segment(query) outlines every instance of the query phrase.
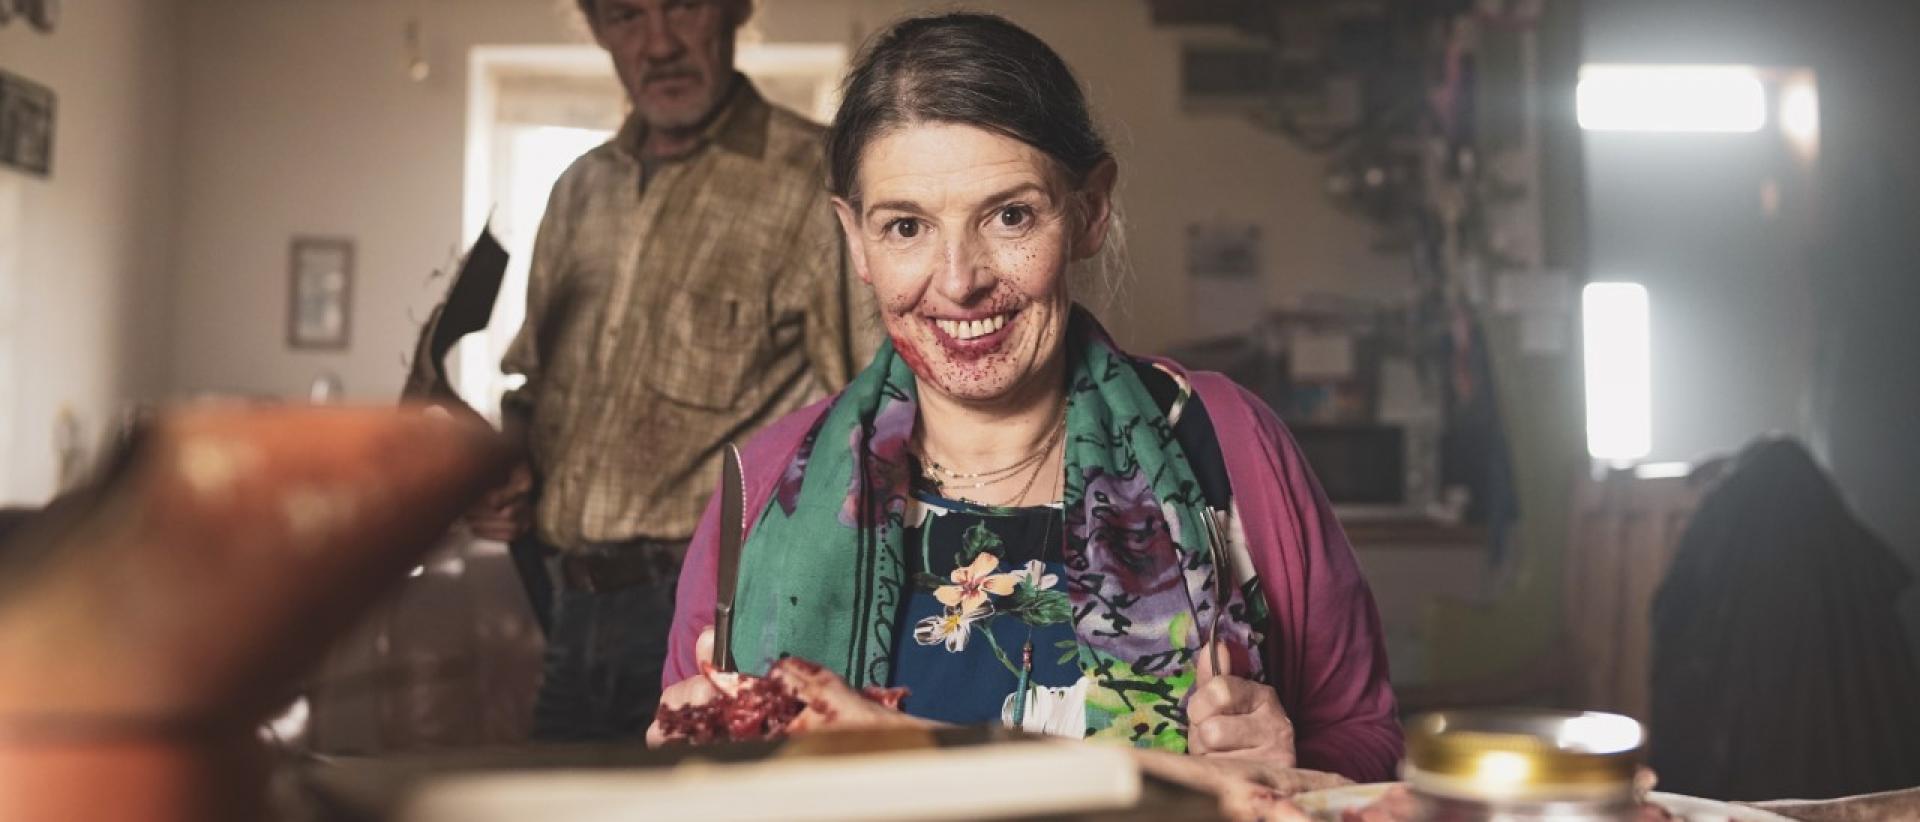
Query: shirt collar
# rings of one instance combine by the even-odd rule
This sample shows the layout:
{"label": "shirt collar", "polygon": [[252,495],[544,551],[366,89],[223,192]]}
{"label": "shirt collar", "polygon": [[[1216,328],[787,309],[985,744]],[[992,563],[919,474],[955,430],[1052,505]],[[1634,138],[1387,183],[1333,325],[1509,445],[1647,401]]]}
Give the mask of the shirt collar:
{"label": "shirt collar", "polygon": [[[710,143],[730,152],[756,159],[763,158],[767,140],[766,128],[772,109],[746,76],[736,72],[731,89],[721,103],[718,111],[702,129],[699,144],[691,153],[697,153]],[[633,112],[624,122],[616,138],[617,145],[630,157],[640,158],[648,127],[638,112]]]}

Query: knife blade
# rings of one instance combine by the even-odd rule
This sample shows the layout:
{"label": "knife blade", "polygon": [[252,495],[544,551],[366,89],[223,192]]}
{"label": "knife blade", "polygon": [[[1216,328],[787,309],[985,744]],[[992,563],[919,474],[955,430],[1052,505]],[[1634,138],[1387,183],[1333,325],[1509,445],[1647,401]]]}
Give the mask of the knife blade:
{"label": "knife blade", "polygon": [[737,583],[738,569],[746,525],[744,508],[745,486],[740,451],[729,442],[723,464],[719,526],[719,551],[716,570],[716,596],[712,666],[719,671],[734,671],[731,650],[732,615]]}

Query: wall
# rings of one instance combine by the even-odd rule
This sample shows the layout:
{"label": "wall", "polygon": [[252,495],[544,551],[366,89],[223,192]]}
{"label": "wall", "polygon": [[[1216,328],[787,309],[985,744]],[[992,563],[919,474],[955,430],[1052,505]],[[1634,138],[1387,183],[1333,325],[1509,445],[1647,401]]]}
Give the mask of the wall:
{"label": "wall", "polygon": [[[1818,279],[1814,264],[1815,166],[1798,159],[1772,114],[1764,128],[1751,134],[1663,134],[1588,132],[1584,141],[1590,192],[1591,265],[1594,280],[1637,280],[1648,288],[1655,356],[1652,365],[1652,461],[1692,461],[1734,451],[1768,431],[1809,438],[1815,333],[1812,305]],[[1784,42],[1778,14],[1749,13],[1749,4],[1693,3],[1681,14],[1667,4],[1637,1],[1596,4],[1586,16],[1585,45],[1588,62],[1727,62],[1791,68],[1810,64],[1809,49]],[[1771,208],[1763,207],[1763,189],[1774,191]],[[1728,19],[1723,27],[1709,25],[1716,12]]]}
{"label": "wall", "polygon": [[[1428,683],[1456,693],[1484,688],[1509,694],[1514,680],[1538,682],[1562,637],[1564,564],[1575,479],[1586,470],[1582,375],[1577,339],[1559,353],[1528,351],[1519,316],[1496,314],[1487,318],[1486,331],[1509,445],[1512,451],[1519,517],[1510,530],[1510,558],[1499,568],[1488,567],[1480,597],[1462,597],[1442,591],[1428,611]],[[1539,188],[1534,197],[1539,206],[1541,261],[1546,269],[1569,272],[1578,284],[1588,275],[1587,179],[1573,103],[1578,67],[1582,60],[1583,4],[1576,2],[1548,3],[1536,31],[1538,63],[1531,112],[1539,143]],[[1435,567],[1433,578],[1446,580]]]}
{"label": "wall", "polygon": [[[350,397],[381,400],[396,394],[418,322],[443,286],[426,278],[459,248],[467,50],[478,44],[585,42],[567,0],[458,0],[291,2],[200,0],[185,14],[183,189],[172,384],[180,391],[299,395],[323,368],[341,374]],[[1136,278],[1129,302],[1139,308],[1114,319],[1118,333],[1138,348],[1157,349],[1199,330],[1186,327],[1184,227],[1192,220],[1234,215],[1262,223],[1272,299],[1317,289],[1392,295],[1405,283],[1401,261],[1370,252],[1366,226],[1333,210],[1320,194],[1320,163],[1280,139],[1232,117],[1188,117],[1178,109],[1175,70],[1179,35],[1149,25],[1145,2],[1105,0],[1006,0],[972,5],[1008,14],[1054,44],[1086,81],[1117,146]],[[284,346],[287,242],[298,232],[351,236],[359,246],[351,348],[347,353],[295,353]],[[767,40],[854,43],[899,14],[933,5],[891,0],[770,0],[762,3],[752,34]],[[416,85],[406,77],[402,44],[404,21],[417,11],[433,67],[431,80]]]}
{"label": "wall", "polygon": [[[1281,138],[1230,114],[1191,115],[1181,110],[1178,88],[1179,49],[1184,37],[1220,36],[1218,31],[1153,27],[1145,0],[1002,0],[967,4],[971,8],[999,12],[1024,25],[1057,49],[1088,87],[1097,116],[1106,127],[1120,163],[1121,200],[1127,219],[1130,258],[1135,275],[1127,303],[1133,307],[1113,319],[1125,342],[1150,351],[1210,331],[1189,326],[1186,285],[1186,228],[1191,221],[1225,218],[1252,220],[1262,227],[1262,258],[1271,303],[1312,291],[1394,297],[1411,286],[1404,262],[1369,249],[1370,230],[1361,220],[1339,213],[1323,195],[1323,163]],[[880,0],[850,3],[850,29],[863,35],[906,13],[936,4]],[[783,4],[763,3],[770,10]]]}
{"label": "wall", "polygon": [[58,471],[51,435],[63,407],[75,414],[89,443],[133,401],[157,396],[166,386],[167,315],[165,293],[177,108],[178,4],[172,0],[93,0],[68,4],[56,33],[45,35],[17,20],[0,30],[0,67],[51,87],[57,96],[53,173],[47,180],[0,168],[0,497],[11,503],[41,502],[55,491]]}
{"label": "wall", "polygon": [[[175,304],[174,388],[179,392],[303,396],[314,377],[326,370],[340,375],[349,398],[380,401],[397,396],[418,325],[445,285],[428,279],[460,251],[467,50],[478,43],[558,42],[573,36],[566,3],[517,0],[425,0],[409,3],[363,0],[259,3],[248,0],[196,0],[183,17],[185,102],[180,152],[183,184]],[[350,347],[344,352],[293,351],[286,344],[289,242],[297,234],[343,235],[357,244]],[[409,77],[402,35],[407,21],[417,11],[432,74],[420,84]]]}
{"label": "wall", "polygon": [[[1920,148],[1912,137],[1920,131],[1920,101],[1885,78],[1916,76],[1920,57],[1911,46],[1920,27],[1920,6],[1896,0],[1854,0],[1836,8],[1803,9],[1803,29],[1818,32],[1823,162],[1822,198],[1826,216],[1819,253],[1822,348],[1817,375],[1820,386],[1819,446],[1846,498],[1866,524],[1891,545],[1920,576],[1920,506],[1914,505],[1914,491],[1920,484],[1920,382],[1920,336],[1913,323],[1920,300],[1920,236],[1913,229],[1920,210]],[[1920,658],[1920,586],[1908,587],[1903,610],[1908,637]]]}

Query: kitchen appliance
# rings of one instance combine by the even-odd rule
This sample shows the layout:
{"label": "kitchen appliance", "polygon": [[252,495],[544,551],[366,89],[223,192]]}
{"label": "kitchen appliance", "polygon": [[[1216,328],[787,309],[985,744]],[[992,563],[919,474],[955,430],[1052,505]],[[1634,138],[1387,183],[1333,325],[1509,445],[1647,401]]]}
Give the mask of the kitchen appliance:
{"label": "kitchen appliance", "polygon": [[1430,423],[1410,422],[1298,423],[1287,426],[1341,520],[1428,518],[1440,512],[1438,486],[1438,431]]}

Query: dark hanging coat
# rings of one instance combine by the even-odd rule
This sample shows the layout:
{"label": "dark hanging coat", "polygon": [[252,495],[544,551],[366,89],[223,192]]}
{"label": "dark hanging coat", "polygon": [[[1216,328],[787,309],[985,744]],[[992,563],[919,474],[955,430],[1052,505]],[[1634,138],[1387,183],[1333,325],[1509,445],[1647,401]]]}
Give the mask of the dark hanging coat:
{"label": "dark hanging coat", "polygon": [[1790,439],[1766,439],[1747,447],[1720,485],[1707,495],[1686,529],[1671,568],[1653,603],[1652,762],[1662,789],[1720,799],[1825,798],[1920,785],[1920,684],[1911,650],[1895,612],[1895,600],[1910,582],[1910,572],[1891,550],[1852,515],[1833,484],[1802,445]]}

